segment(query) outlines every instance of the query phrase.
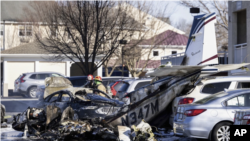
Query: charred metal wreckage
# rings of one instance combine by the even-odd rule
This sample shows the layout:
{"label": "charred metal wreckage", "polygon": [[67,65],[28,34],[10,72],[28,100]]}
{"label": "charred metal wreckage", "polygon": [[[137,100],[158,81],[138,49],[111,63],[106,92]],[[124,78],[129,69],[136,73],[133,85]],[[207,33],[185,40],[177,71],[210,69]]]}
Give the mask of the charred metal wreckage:
{"label": "charred metal wreckage", "polygon": [[[56,77],[47,79],[46,83],[47,87],[47,92],[52,91],[53,93],[49,94],[44,98],[40,98],[40,100],[36,107],[29,108],[25,111],[15,116],[14,117],[12,125],[13,129],[20,131],[24,131],[27,129],[30,135],[38,137],[42,139],[50,139],[65,140],[68,138],[95,139],[110,140],[114,140],[118,137],[114,134],[115,128],[110,127],[102,120],[106,117],[115,115],[119,110],[123,107],[124,103],[120,101],[112,99],[111,100],[107,94],[107,98],[94,94],[92,89],[84,88],[73,88],[68,82],[63,84],[65,78]],[[59,86],[64,89],[54,92],[54,88],[58,90]],[[101,91],[95,90],[99,92]]]}
{"label": "charred metal wreckage", "polygon": [[6,109],[4,105],[2,103],[1,105],[1,123],[5,122],[4,121],[4,118]]}
{"label": "charred metal wreckage", "polygon": [[[22,113],[15,116],[12,126],[15,130],[23,131],[27,128],[29,134],[37,136],[43,139],[50,139],[65,140],[68,138],[86,139],[115,140],[118,138],[118,130],[117,128],[119,125],[131,127],[133,125],[138,125],[143,120],[150,123],[152,125],[159,127],[168,121],[171,114],[171,103],[175,97],[187,93],[194,87],[201,73],[201,69],[205,66],[179,67],[177,72],[175,67],[168,67],[167,66],[157,69],[148,75],[152,76],[156,76],[152,83],[143,87],[138,90],[122,96],[120,96],[119,100],[113,99],[106,93],[88,88],[75,88],[62,77],[51,77],[45,80],[46,86],[44,96],[41,96],[36,108],[29,108]],[[245,64],[230,66],[228,69],[234,69],[247,65]],[[103,97],[96,94],[101,92],[107,97]]]}

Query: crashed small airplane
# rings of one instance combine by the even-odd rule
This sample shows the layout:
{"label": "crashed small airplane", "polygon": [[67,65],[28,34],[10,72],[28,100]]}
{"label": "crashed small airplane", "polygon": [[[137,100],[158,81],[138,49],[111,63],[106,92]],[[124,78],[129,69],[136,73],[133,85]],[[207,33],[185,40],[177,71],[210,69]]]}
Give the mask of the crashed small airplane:
{"label": "crashed small airplane", "polygon": [[[67,113],[66,120],[70,119],[71,121],[66,123],[72,123],[72,121],[76,119],[84,122],[80,128],[81,132],[92,130],[97,130],[97,125],[94,123],[102,123],[103,127],[109,127],[113,129],[119,125],[127,126],[138,125],[143,119],[147,122],[158,127],[162,126],[166,122],[167,122],[171,114],[171,103],[175,97],[188,93],[195,85],[199,77],[214,74],[219,72],[237,69],[250,64],[246,63],[240,64],[216,65],[213,64],[218,64],[217,48],[214,25],[216,19],[215,17],[215,13],[212,14],[200,15],[194,17],[193,25],[190,33],[184,59],[181,66],[174,66],[170,65],[162,66],[145,74],[148,76],[155,77],[152,82],[152,83],[128,94],[119,96],[119,100],[113,99],[105,93],[107,99],[93,94],[95,90],[87,88],[75,88],[66,80],[60,80],[60,78],[49,78],[47,79],[45,92],[41,99],[43,100],[43,106],[47,108],[39,109],[40,108],[32,109],[30,108],[22,114],[17,115],[14,120],[13,128],[19,130],[24,130],[24,125],[27,124],[26,118],[32,118],[34,114],[38,116],[33,117],[37,123],[35,124],[29,124],[30,128],[35,127],[32,131],[38,131],[45,132],[47,127],[53,127],[53,130],[57,130],[61,127],[63,131],[66,126],[64,123],[63,118],[59,119],[50,117],[52,112],[49,112],[52,106],[59,111],[56,115],[62,115],[59,117],[65,117],[65,112]],[[69,98],[65,97],[66,98],[62,101],[63,94],[69,95]],[[53,85],[53,82],[60,83],[60,87],[57,85]],[[54,97],[52,96],[59,97],[54,100],[50,100]],[[65,126],[59,126],[59,121]],[[78,123],[73,122],[74,127],[78,124]],[[23,116],[24,114],[25,120],[21,120]],[[56,102],[57,99],[61,99],[60,101]],[[58,120],[57,122],[50,122],[53,121]],[[41,133],[35,132],[37,134]]]}
{"label": "crashed small airplane", "polygon": [[169,112],[171,112],[171,103],[175,97],[185,94],[194,87],[195,87],[195,83],[198,79],[200,77],[209,75],[224,71],[227,71],[237,69],[250,64],[249,63],[235,64],[222,65],[218,65],[218,60],[216,40],[215,29],[214,25],[216,21],[216,14],[214,13],[201,15],[194,16],[193,24],[191,30],[182,65],[178,66],[167,65],[163,67],[158,68],[146,74],[147,76],[156,77],[156,81],[149,85],[128,94],[130,98],[130,105],[128,105],[128,110],[125,112],[120,112],[114,117],[108,120],[107,119],[107,123],[113,126],[120,125],[124,125],[129,126],[134,125],[138,125],[142,119],[148,122],[152,125],[160,126],[166,122],[171,113],[167,114]]}

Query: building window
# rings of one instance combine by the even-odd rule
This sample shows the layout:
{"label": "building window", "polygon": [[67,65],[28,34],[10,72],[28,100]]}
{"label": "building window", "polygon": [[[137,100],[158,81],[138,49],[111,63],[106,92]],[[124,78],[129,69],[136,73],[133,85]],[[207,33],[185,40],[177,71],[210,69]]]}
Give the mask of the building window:
{"label": "building window", "polygon": [[247,33],[246,30],[247,32],[246,15],[247,17],[246,12],[246,10],[242,10],[244,11],[237,12],[237,44],[240,44],[248,42],[246,41],[247,37]]}
{"label": "building window", "polygon": [[159,52],[157,51],[153,51],[153,56],[159,56]]}
{"label": "building window", "polygon": [[4,33],[3,29],[3,25],[1,25],[0,30],[0,36],[3,36],[3,31]]}
{"label": "building window", "polygon": [[52,37],[57,37],[57,27],[55,26],[51,27],[50,28],[50,33]]}
{"label": "building window", "polygon": [[32,25],[20,25],[19,28],[19,36],[32,36]]}
{"label": "building window", "polygon": [[32,36],[32,26],[31,25],[27,25],[26,28],[26,36]]}
{"label": "building window", "polygon": [[172,51],[172,54],[177,54],[177,51]]}

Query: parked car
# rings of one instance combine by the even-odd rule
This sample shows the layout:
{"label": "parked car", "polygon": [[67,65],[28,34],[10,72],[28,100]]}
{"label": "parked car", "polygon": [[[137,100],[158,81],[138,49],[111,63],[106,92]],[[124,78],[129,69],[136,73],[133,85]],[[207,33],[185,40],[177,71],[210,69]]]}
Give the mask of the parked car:
{"label": "parked car", "polygon": [[0,124],[4,122],[5,110],[5,106],[4,105],[0,103]]}
{"label": "parked car", "polygon": [[239,110],[248,109],[250,108],[250,89],[241,89],[237,90],[230,90],[217,93],[204,98],[197,101],[191,104],[178,105],[177,109],[177,113],[174,119],[174,124],[173,128],[176,135],[191,137],[198,138],[209,139],[217,141],[224,140],[230,140],[230,127],[234,122],[235,111]]}
{"label": "parked car", "polygon": [[22,94],[24,94],[24,96],[28,96],[32,98],[37,98],[36,91],[37,86],[42,85],[44,85],[44,81],[46,77],[56,76],[60,76],[65,77],[65,76],[59,73],[53,72],[32,72],[30,73],[24,73],[19,76],[15,81],[14,88],[13,92],[18,92]]}
{"label": "parked car", "polygon": [[132,77],[123,77],[117,76],[114,76],[110,77],[102,77],[102,82],[104,86],[109,86],[107,85],[112,86],[112,84],[114,84],[118,81],[126,80],[135,79]]}
{"label": "parked car", "polygon": [[248,76],[227,76],[223,77],[211,77],[200,79],[200,81],[198,81],[196,85],[189,93],[182,96],[178,97],[175,98],[172,104],[172,114],[169,121],[170,125],[172,125],[174,116],[176,114],[177,106],[181,104],[189,104],[199,100],[206,97],[224,90],[225,89],[233,89],[250,88],[250,77]]}
{"label": "parked car", "polygon": [[73,76],[69,77],[65,77],[70,80],[74,88],[75,87],[81,87],[85,84],[87,84],[85,83],[89,80],[87,80],[87,76]]}
{"label": "parked car", "polygon": [[113,76],[111,77],[103,77],[102,80],[103,85],[107,88],[107,91],[110,87],[110,93],[114,96],[116,96],[116,94],[118,91],[120,87],[120,85],[117,85],[124,80],[127,80],[136,79],[132,77],[125,77]]}
{"label": "parked car", "polygon": [[119,82],[117,87],[119,87],[118,94],[117,94],[120,98],[126,95],[126,94],[136,90],[144,86],[149,85],[152,79],[153,78],[143,78],[141,79],[127,80]]}
{"label": "parked car", "polygon": [[234,125],[250,125],[250,109],[246,109],[248,110],[242,110],[236,111],[234,119]]}

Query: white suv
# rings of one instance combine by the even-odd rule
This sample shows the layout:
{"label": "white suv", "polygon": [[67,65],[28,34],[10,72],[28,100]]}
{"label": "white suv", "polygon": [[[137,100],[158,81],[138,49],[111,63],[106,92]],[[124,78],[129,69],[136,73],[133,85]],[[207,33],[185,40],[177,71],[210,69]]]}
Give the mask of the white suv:
{"label": "white suv", "polygon": [[226,76],[222,77],[210,77],[202,79],[201,80],[191,91],[188,92],[190,93],[175,98],[172,104],[172,114],[170,118],[170,123],[172,126],[173,120],[173,119],[176,113],[176,109],[178,105],[183,104],[189,104],[206,97],[212,94],[219,93],[217,92],[223,91],[226,89],[233,89],[250,88],[250,77],[248,76]]}
{"label": "white suv", "polygon": [[141,78],[143,79],[139,79],[127,80],[123,81],[119,83],[117,83],[121,85],[118,91],[118,95],[120,98],[126,95],[126,94],[136,90],[144,86],[149,85],[152,79],[153,78]]}
{"label": "white suv", "polygon": [[14,84],[14,88],[13,92],[17,92],[23,94],[25,95],[23,96],[28,96],[32,98],[36,98],[37,97],[36,92],[37,86],[44,85],[44,81],[46,77],[57,76],[59,76],[66,77],[61,74],[56,72],[32,72],[30,73],[24,73],[22,74],[15,80]]}

